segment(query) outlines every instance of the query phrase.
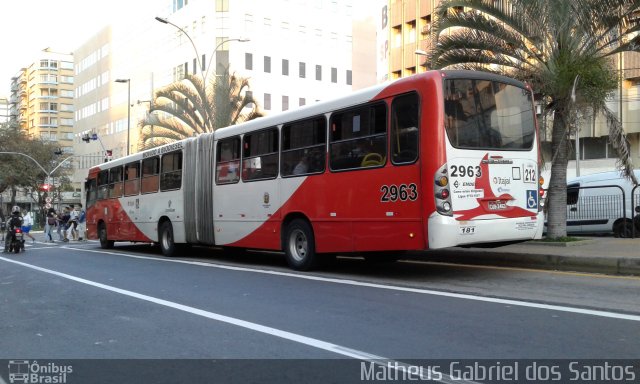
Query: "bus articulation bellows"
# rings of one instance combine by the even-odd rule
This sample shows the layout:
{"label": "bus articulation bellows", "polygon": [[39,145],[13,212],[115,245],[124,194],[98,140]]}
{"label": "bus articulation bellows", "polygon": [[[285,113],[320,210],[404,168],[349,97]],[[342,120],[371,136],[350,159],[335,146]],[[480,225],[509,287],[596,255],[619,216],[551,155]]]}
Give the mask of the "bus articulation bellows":
{"label": "bus articulation bellows", "polygon": [[301,271],[315,267],[324,254],[419,250],[474,244],[522,241],[541,237],[544,222],[540,201],[540,148],[532,92],[527,85],[512,79],[483,72],[465,71],[431,71],[362,90],[347,96],[243,123],[124,157],[92,168],[86,181],[88,238],[99,239],[102,248],[111,248],[116,241],[157,242],[165,256],[175,256],[180,246],[193,244],[284,251],[290,266]]}

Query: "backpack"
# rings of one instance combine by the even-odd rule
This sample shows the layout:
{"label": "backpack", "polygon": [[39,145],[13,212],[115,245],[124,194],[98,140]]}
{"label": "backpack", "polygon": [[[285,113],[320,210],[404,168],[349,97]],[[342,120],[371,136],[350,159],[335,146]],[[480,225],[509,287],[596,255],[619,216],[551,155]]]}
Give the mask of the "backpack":
{"label": "backpack", "polygon": [[85,217],[86,215],[84,210],[82,210],[79,215],[78,220],[79,223],[84,223],[85,221]]}

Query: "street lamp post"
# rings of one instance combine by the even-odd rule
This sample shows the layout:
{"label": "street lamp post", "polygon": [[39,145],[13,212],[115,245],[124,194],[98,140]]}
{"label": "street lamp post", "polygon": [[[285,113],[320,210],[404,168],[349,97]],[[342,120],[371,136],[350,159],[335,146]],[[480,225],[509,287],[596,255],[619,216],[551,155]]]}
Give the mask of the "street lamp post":
{"label": "street lamp post", "polygon": [[226,39],[220,42],[214,49],[212,53],[210,62],[207,66],[205,73],[202,80],[206,81],[211,65],[215,60],[216,54],[219,48],[224,44],[228,42],[234,41],[243,42],[248,42],[251,40],[247,38],[229,38],[231,39]]}
{"label": "street lamp post", "polygon": [[127,83],[128,87],[127,108],[127,141],[126,154],[128,157],[130,150],[129,151],[130,146],[130,111],[131,107],[130,102],[130,89],[131,91],[130,83],[131,85],[130,79],[116,79],[115,82],[120,83]]}
{"label": "street lamp post", "polygon": [[64,159],[54,167],[51,171],[47,171],[39,162],[32,157],[26,154],[19,152],[0,152],[0,156],[2,154],[18,155],[23,156],[28,158],[36,164],[46,175],[45,184],[49,183],[53,184],[52,177],[55,171],[61,167],[64,163],[73,158],[80,155],[70,155]]}
{"label": "street lamp post", "polygon": [[[155,17],[156,20],[164,24],[170,25],[176,28],[188,38],[194,50],[196,57],[197,62],[202,74],[203,83],[206,89],[208,75],[211,65],[214,60],[210,60],[205,70],[202,64],[197,48],[194,42],[187,32],[183,29],[177,25],[164,18],[160,17]],[[217,50],[224,44],[231,41],[246,42],[251,40],[247,38],[230,38],[222,41],[215,47],[212,53],[211,57],[213,58],[216,54]],[[211,117],[211,112],[207,107],[204,111],[205,113],[204,120],[208,122]]]}
{"label": "street lamp post", "polygon": [[246,42],[251,40],[247,38],[232,38],[226,39],[220,42],[214,49],[211,55],[212,61],[211,59],[205,70],[202,64],[197,48],[194,42],[187,32],[183,29],[177,25],[164,18],[160,17],[155,17],[156,20],[164,24],[170,25],[174,27],[184,34],[189,40],[194,49],[196,55],[196,59],[201,71],[204,71],[203,76],[203,80],[206,85],[206,80],[208,76],[209,70],[213,61],[213,57],[214,57],[218,49],[224,44],[231,41]]}

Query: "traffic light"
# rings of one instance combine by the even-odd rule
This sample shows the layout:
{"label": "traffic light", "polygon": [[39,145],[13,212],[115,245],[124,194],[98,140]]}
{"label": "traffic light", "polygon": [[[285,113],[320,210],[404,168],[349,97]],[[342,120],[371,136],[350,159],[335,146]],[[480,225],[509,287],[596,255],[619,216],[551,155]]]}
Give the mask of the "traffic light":
{"label": "traffic light", "polygon": [[88,134],[84,134],[82,137],[82,141],[86,141],[84,142],[89,143],[91,139],[89,135]]}
{"label": "traffic light", "polygon": [[53,185],[49,184],[43,184],[41,185],[40,186],[40,190],[45,192],[49,192],[50,191],[53,189]]}

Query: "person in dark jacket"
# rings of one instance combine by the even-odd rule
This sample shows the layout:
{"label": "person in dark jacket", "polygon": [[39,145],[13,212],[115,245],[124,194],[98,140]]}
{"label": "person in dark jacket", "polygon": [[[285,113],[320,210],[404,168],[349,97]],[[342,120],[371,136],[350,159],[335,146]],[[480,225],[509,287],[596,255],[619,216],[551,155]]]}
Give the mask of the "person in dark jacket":
{"label": "person in dark jacket", "polygon": [[6,225],[7,234],[6,232],[5,242],[4,253],[9,253],[9,245],[13,239],[13,230],[17,228],[21,228],[23,223],[23,219],[21,215],[20,209],[17,205],[12,208],[11,216],[8,219]]}

